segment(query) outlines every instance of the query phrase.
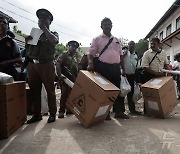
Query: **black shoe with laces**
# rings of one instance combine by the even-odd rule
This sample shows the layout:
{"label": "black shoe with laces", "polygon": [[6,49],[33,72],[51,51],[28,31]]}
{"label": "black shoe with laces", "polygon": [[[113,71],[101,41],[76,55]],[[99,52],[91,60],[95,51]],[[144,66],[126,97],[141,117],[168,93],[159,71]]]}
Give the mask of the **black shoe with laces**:
{"label": "black shoe with laces", "polygon": [[56,118],[56,115],[50,115],[48,119],[47,123],[50,123],[55,122]]}
{"label": "black shoe with laces", "polygon": [[36,123],[34,122],[41,121],[42,120],[42,116],[40,115],[33,115],[32,118],[27,121],[27,124]]}

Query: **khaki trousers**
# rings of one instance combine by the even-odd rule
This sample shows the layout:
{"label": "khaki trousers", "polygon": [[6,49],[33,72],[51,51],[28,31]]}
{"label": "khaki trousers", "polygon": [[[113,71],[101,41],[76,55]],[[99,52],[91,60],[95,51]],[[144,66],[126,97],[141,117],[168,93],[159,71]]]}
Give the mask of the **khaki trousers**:
{"label": "khaki trousers", "polygon": [[61,94],[60,103],[60,107],[59,112],[61,112],[65,113],[65,111],[67,108],[66,107],[66,103],[71,91],[71,88],[65,83],[64,82],[61,86]]}
{"label": "khaki trousers", "polygon": [[49,111],[51,115],[52,115],[56,114],[57,110],[56,103],[55,88],[54,84],[55,76],[55,69],[54,64],[55,63],[51,62],[40,64],[35,64],[30,62],[28,65],[28,81],[34,104],[34,115],[40,115],[41,113],[41,95],[42,83],[43,83],[47,92],[48,102]]}

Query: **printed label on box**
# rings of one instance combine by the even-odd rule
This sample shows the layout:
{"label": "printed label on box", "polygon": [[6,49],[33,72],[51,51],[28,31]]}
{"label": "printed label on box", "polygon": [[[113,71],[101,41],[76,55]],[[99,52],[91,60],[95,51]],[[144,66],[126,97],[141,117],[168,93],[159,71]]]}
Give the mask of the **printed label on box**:
{"label": "printed label on box", "polygon": [[96,80],[102,84],[106,85],[109,84],[109,83],[102,78],[100,77],[94,77]]}
{"label": "printed label on box", "polygon": [[158,111],[159,110],[158,103],[153,101],[148,101],[148,105],[150,109],[157,110]]}
{"label": "printed label on box", "polygon": [[77,108],[80,112],[85,113],[85,94],[83,94],[77,97],[73,100],[72,101],[73,103]]}
{"label": "printed label on box", "polygon": [[154,79],[151,83],[150,81],[150,84],[155,85],[159,84],[162,80],[158,79]]}
{"label": "printed label on box", "polygon": [[99,108],[95,116],[96,117],[103,115],[104,115],[109,107],[109,105],[105,105],[107,106],[103,106]]}

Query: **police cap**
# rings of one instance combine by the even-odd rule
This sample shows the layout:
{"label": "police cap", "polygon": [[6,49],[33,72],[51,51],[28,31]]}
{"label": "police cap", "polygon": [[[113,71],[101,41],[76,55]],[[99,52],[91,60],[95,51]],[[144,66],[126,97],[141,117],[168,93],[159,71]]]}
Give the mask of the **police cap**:
{"label": "police cap", "polygon": [[53,16],[48,10],[44,9],[38,9],[36,12],[37,17],[39,18],[43,16],[48,17],[52,23],[53,19]]}
{"label": "police cap", "polygon": [[79,43],[76,41],[73,40],[68,42],[68,46],[75,46],[77,49],[79,47]]}

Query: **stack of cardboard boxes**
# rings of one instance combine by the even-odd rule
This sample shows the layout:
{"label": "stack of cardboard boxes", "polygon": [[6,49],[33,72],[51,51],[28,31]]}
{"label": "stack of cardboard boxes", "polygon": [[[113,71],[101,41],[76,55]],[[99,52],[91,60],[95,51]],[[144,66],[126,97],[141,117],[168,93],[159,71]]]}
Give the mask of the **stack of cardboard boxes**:
{"label": "stack of cardboard boxes", "polygon": [[146,108],[148,114],[155,117],[165,118],[170,114],[177,104],[177,100],[174,82],[172,77],[168,76],[164,77],[161,77],[152,79],[147,82],[141,86],[141,89],[143,96]]}
{"label": "stack of cardboard boxes", "polygon": [[119,93],[119,89],[115,86],[109,81],[97,73],[93,73],[86,71],[80,71],[80,72],[73,87],[69,97],[67,101],[67,106],[75,115],[79,120],[85,127],[89,127],[104,121],[112,106]]}
{"label": "stack of cardboard boxes", "polygon": [[25,82],[21,81],[23,82],[17,82],[0,85],[0,139],[6,138],[8,137],[20,127],[26,121],[27,115],[26,95],[26,86]]}

